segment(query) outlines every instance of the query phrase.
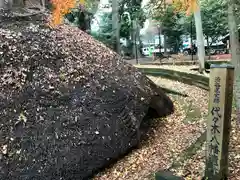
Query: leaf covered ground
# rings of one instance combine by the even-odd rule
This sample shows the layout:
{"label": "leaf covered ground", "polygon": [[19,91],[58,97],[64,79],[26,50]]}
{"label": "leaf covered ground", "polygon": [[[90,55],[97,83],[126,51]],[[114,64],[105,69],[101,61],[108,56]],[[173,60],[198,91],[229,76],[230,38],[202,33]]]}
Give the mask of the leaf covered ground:
{"label": "leaf covered ground", "polygon": [[[139,148],[134,150],[116,163],[95,176],[95,180],[143,180],[154,179],[154,173],[160,170],[169,170],[182,177],[185,179],[200,179],[204,173],[205,163],[205,144],[198,145],[193,152],[189,153],[187,149],[193,144],[197,144],[202,137],[204,143],[205,138],[204,133],[206,129],[206,122],[208,109],[208,92],[199,88],[181,83],[176,81],[172,81],[167,79],[152,77],[148,77],[162,87],[170,89],[188,95],[187,97],[169,94],[175,105],[175,112],[171,115],[165,118],[159,119],[154,119],[151,123],[150,129],[146,135],[146,139],[142,141]],[[229,166],[231,180],[236,180],[240,179],[240,134],[235,123],[233,114],[230,148],[230,168]],[[187,154],[192,154],[191,156],[184,156]]]}
{"label": "leaf covered ground", "polygon": [[164,108],[157,108],[159,113],[171,111],[173,107],[169,98],[157,89],[149,79],[134,67],[123,62],[122,58],[104,45],[95,40],[90,36],[77,28],[70,27],[63,25],[55,29],[46,26],[45,18],[41,16],[35,20],[30,18],[21,20],[9,17],[8,21],[0,21],[0,180],[67,179],[75,180],[88,178],[94,172],[138,144],[140,135],[139,127],[148,110],[153,97],[158,98],[157,103],[164,104]]}

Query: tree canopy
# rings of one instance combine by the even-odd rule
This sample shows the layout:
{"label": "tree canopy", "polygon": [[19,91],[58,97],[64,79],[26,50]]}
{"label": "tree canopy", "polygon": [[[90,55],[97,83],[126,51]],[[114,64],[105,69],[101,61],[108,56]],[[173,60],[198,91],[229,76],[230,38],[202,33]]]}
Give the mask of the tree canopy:
{"label": "tree canopy", "polygon": [[[199,7],[195,1],[189,0],[173,0],[167,1],[167,7],[168,8],[164,9],[163,1],[151,0],[150,3],[150,7],[152,7],[151,16],[159,21],[161,21],[167,36],[171,38],[171,35],[180,36],[177,34],[190,34],[190,28],[192,19],[193,20],[192,25],[196,25],[194,21],[190,15],[190,12]],[[204,36],[208,37],[212,39],[212,41],[216,41],[219,37],[219,36],[223,36],[227,34],[228,30],[227,9],[227,2],[223,0],[201,0],[200,3],[202,18],[202,23]],[[195,37],[195,27],[192,32]]]}
{"label": "tree canopy", "polygon": [[218,39],[219,36],[222,36],[226,34],[228,30],[227,10],[226,7],[226,1],[222,0],[202,0],[201,3],[202,11],[203,17],[202,15],[203,31],[205,36],[210,37],[213,41]]}

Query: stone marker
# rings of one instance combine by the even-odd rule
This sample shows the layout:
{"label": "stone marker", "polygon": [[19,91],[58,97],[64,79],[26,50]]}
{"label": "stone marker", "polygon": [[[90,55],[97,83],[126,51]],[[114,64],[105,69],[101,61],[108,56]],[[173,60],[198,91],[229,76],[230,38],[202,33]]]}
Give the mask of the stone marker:
{"label": "stone marker", "polygon": [[227,179],[228,169],[228,150],[231,119],[233,89],[234,69],[233,65],[225,64],[221,65],[211,65],[210,70],[210,80],[209,84],[210,88],[209,103],[209,116],[207,126],[207,149],[206,160],[205,179],[214,180]]}

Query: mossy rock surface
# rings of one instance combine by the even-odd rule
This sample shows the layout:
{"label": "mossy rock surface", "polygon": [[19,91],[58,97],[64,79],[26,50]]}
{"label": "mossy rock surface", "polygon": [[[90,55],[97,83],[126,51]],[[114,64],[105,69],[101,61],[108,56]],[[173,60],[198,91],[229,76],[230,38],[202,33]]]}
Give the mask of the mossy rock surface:
{"label": "mossy rock surface", "polygon": [[157,105],[155,107],[159,115],[171,113],[173,109],[173,105],[170,99],[156,87],[144,75],[131,65],[124,63],[120,57],[108,48],[77,28],[69,27],[63,25],[55,29],[49,29],[44,21],[18,21],[0,22],[0,77],[0,162],[0,179],[13,180],[40,180],[51,179],[78,180],[87,178],[100,168],[138,144],[140,132],[140,126],[153,99]]}

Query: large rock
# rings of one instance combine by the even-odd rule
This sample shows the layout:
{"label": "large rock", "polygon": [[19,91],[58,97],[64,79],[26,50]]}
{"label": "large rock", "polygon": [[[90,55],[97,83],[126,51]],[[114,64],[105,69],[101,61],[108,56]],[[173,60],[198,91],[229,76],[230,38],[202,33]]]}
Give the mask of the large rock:
{"label": "large rock", "polygon": [[98,169],[125,152],[138,144],[140,132],[139,127],[149,108],[150,103],[156,101],[154,106],[159,114],[168,114],[174,109],[170,100],[142,74],[132,66],[127,64],[117,55],[105,46],[78,29],[62,26],[54,30],[47,27],[41,22],[30,23],[29,20],[9,23],[5,22],[0,23],[0,103],[0,180],[57,180],[61,179],[68,180],[78,180],[86,178]]}

